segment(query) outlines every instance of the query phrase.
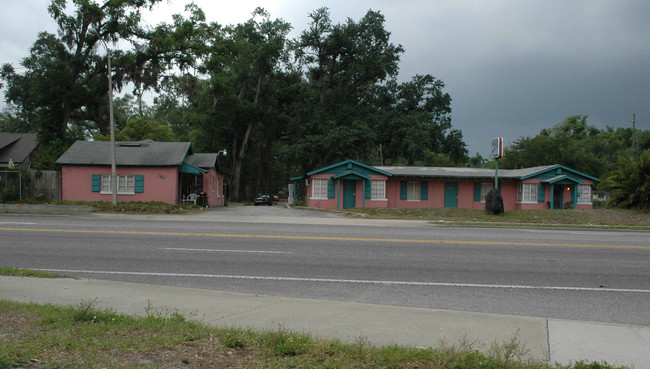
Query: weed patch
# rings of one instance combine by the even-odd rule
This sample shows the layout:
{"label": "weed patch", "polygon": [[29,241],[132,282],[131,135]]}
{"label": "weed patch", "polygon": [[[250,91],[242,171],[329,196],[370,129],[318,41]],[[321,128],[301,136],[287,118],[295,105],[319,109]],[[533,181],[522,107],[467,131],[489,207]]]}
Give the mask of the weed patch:
{"label": "weed patch", "polygon": [[34,278],[69,278],[78,279],[73,277],[53,273],[24,269],[8,267],[0,267],[0,275],[5,276],[33,277]]}
{"label": "weed patch", "polygon": [[149,307],[151,314],[141,318],[119,315],[109,311],[96,309],[96,301],[90,300],[71,307],[59,307],[51,305],[25,304],[0,300],[0,368],[83,368],[92,367],[115,368],[181,368],[185,367],[272,368],[319,367],[330,368],[373,368],[510,369],[616,369],[606,364],[581,362],[566,366],[519,360],[525,351],[516,336],[510,341],[492,346],[486,354],[478,350],[475,342],[462,341],[454,345],[442,344],[436,348],[390,346],[374,347],[365,337],[359,337],[355,343],[347,344],[334,340],[317,339],[305,334],[292,332],[282,327],[272,331],[259,331],[208,327],[193,321],[179,312]]}

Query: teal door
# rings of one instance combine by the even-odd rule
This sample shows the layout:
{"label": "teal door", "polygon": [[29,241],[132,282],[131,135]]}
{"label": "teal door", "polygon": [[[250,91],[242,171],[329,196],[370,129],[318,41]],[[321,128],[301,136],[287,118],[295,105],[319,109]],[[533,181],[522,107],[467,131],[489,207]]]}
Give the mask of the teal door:
{"label": "teal door", "polygon": [[563,185],[557,185],[557,184],[553,186],[553,209],[562,209],[563,207]]}
{"label": "teal door", "polygon": [[455,208],[458,207],[458,182],[445,182],[444,193],[444,207],[451,207]]}
{"label": "teal door", "polygon": [[343,194],[344,192],[343,201],[343,208],[354,208],[356,204],[356,181],[352,180],[344,180],[343,187]]}

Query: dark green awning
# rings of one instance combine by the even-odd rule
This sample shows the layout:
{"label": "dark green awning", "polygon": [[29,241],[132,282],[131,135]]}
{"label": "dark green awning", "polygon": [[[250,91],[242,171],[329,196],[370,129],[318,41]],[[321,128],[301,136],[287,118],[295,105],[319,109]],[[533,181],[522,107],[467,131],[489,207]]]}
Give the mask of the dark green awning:
{"label": "dark green awning", "polygon": [[186,163],[182,163],[180,167],[179,168],[179,172],[183,173],[194,174],[204,174],[208,172],[204,170]]}

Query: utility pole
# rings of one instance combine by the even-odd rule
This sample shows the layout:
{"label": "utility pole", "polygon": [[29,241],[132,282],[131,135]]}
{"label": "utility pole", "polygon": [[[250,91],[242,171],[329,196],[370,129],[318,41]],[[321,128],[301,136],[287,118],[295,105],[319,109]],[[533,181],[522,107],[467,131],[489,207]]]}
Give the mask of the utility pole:
{"label": "utility pole", "polygon": [[96,29],[91,28],[88,33],[94,34],[106,49],[107,55],[107,66],[108,86],[109,108],[110,141],[111,178],[110,176],[112,196],[112,204],[116,205],[118,201],[117,188],[116,162],[115,141],[114,117],[113,106],[113,98],[112,71],[110,50],[106,41],[102,37]]}
{"label": "utility pole", "polygon": [[116,205],[118,200],[117,191],[116,159],[114,118],[113,105],[113,89],[111,72],[112,74],[110,50],[106,42],[102,40],[107,50],[108,69],[109,99],[109,113],[110,135],[111,176],[112,204]]}

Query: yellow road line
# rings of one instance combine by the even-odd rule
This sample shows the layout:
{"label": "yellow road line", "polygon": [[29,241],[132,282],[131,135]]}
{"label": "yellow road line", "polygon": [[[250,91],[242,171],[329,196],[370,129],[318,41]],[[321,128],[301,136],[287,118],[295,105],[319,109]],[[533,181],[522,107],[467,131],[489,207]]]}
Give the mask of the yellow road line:
{"label": "yellow road line", "polygon": [[398,239],[382,238],[344,237],[306,236],[274,235],[236,234],[204,233],[176,232],[154,232],[134,231],[112,230],[86,230],[64,229],[22,228],[0,227],[0,230],[11,231],[42,232],[67,233],[106,234],[151,235],[178,236],[209,237],[238,238],[286,239],[311,240],[349,241],[370,242],[420,243],[441,244],[471,244],[494,245],[527,246],[579,247],[598,248],[646,249],[650,251],[650,246],[634,245],[589,244],[556,243],[532,242],[479,241],[445,240]]}

